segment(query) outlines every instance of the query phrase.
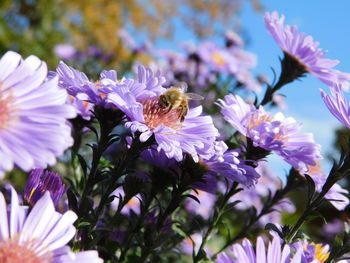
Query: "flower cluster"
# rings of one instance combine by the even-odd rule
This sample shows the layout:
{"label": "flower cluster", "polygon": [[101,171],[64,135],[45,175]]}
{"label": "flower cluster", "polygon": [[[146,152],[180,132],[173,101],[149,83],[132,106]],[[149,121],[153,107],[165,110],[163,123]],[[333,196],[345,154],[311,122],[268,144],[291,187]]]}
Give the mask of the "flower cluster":
{"label": "flower cluster", "polygon": [[54,205],[47,191],[40,200],[35,204],[30,212],[28,212],[28,207],[19,204],[19,196],[11,186],[11,204],[6,206],[4,196],[0,192],[0,210],[2,216],[0,222],[0,262],[12,262],[47,263],[60,262],[65,263],[82,262],[86,260],[93,263],[98,263],[103,262],[98,256],[97,251],[87,251],[76,253],[71,252],[67,244],[75,234],[75,229],[73,224],[77,217],[72,211],[66,211],[63,215],[55,211]]}
{"label": "flower cluster", "polygon": [[219,100],[218,104],[221,108],[221,112],[224,116],[225,120],[243,135],[252,140],[254,146],[263,148],[269,151],[273,151],[284,159],[288,163],[298,170],[306,173],[308,165],[315,165],[317,160],[321,159],[320,150],[320,145],[316,144],[313,139],[313,135],[309,133],[303,134],[298,133],[301,126],[291,117],[287,118],[280,112],[272,116],[261,106],[257,108],[253,105],[247,103],[240,97],[229,93],[223,100]]}
{"label": "flower cluster", "polygon": [[[4,54],[0,60],[0,176],[5,175],[6,184],[0,186],[0,263],[162,262],[273,263],[310,263],[343,262],[350,253],[346,213],[349,202],[350,149],[344,147],[339,162],[335,162],[328,176],[321,169],[321,146],[314,141],[312,133],[300,133],[301,124],[280,112],[271,114],[268,107],[281,103],[281,98],[275,92],[306,73],[310,73],[330,86],[330,95],[321,89],[321,95],[329,111],[350,130],[350,111],[346,95],[350,75],[332,68],[339,62],[325,58],[326,54],[311,37],[284,23],[284,16],[272,11],[264,16],[266,28],[283,51],[282,70],[276,83],[269,84],[267,79],[253,77],[250,70],[256,66],[256,56],[243,49],[244,41],[234,32],[226,32],[224,46],[206,41],[195,46],[187,45],[184,53],[154,50],[148,45],[139,46],[125,30],[116,31],[121,45],[127,46],[133,57],[141,53],[156,53],[164,59],[158,71],[139,65],[133,75],[130,71],[136,60],[120,62],[121,70],[104,70],[93,80],[80,59],[81,54],[74,47],[67,45],[56,46],[56,54],[79,67],[74,68],[61,61],[55,71],[48,72],[45,62],[34,56],[23,59],[18,53],[11,51]],[[266,156],[273,152],[291,166],[285,180]],[[249,93],[256,93],[266,84],[266,91],[261,103],[248,103]],[[91,47],[87,54],[98,60],[108,60],[99,47]],[[344,230],[343,237],[333,246],[326,237]],[[270,237],[264,234],[264,228],[270,230]],[[326,225],[318,217],[333,223]],[[199,91],[205,98],[193,93]],[[213,107],[214,99],[219,107]]]}
{"label": "flower cluster", "polygon": [[[0,174],[5,171],[11,170],[15,165],[23,170],[28,171],[36,167],[44,168],[48,165],[54,165],[56,161],[56,157],[62,155],[65,150],[73,144],[70,126],[66,120],[76,116],[74,108],[67,104],[67,94],[65,90],[58,87],[58,78],[55,74],[48,76],[46,63],[34,56],[30,56],[23,60],[19,54],[9,51],[0,59],[0,141],[0,156],[1,160],[0,169]],[[30,137],[30,143],[27,142]]]}
{"label": "flower cluster", "polygon": [[340,62],[337,60],[333,60],[325,58],[326,52],[319,48],[319,43],[314,41],[312,37],[303,33],[298,32],[297,26],[284,25],[285,16],[281,16],[275,11],[271,13],[266,13],[264,18],[266,27],[268,31],[272,36],[288,58],[294,61],[297,66],[295,66],[297,72],[295,72],[296,77],[297,77],[307,72],[313,75],[320,80],[330,86],[343,83],[344,90],[348,88],[348,82],[350,79],[350,74],[341,72],[332,68]]}

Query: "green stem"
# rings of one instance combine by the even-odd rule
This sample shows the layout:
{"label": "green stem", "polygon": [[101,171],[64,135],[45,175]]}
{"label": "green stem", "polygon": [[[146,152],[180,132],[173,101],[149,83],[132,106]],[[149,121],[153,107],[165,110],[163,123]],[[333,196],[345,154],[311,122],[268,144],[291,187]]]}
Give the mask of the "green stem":
{"label": "green stem", "polygon": [[201,252],[204,248],[212,231],[217,225],[220,220],[220,219],[229,200],[237,191],[236,191],[238,184],[237,182],[234,182],[231,187],[230,189],[225,195],[223,200],[219,207],[215,212],[213,216],[213,219],[204,236],[201,243],[200,248],[199,246],[198,252],[193,254],[193,263],[197,263],[201,260],[200,258]]}
{"label": "green stem", "polygon": [[273,197],[265,203],[263,208],[259,214],[250,219],[248,223],[234,236],[228,240],[224,246],[211,257],[214,260],[217,256],[220,253],[230,246],[238,240],[244,237],[251,228],[253,226],[257,223],[260,218],[267,214],[271,212],[271,208],[284,198],[287,194],[288,193],[296,187],[298,186],[298,183],[296,179],[296,171],[293,169],[291,169],[287,182],[284,188],[277,191]]}

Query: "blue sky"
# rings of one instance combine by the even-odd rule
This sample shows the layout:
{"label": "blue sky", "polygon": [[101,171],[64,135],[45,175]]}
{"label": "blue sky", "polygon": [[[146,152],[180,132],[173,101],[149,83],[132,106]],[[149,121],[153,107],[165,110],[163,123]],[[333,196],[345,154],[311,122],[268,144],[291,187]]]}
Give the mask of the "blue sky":
{"label": "blue sky", "polygon": [[[314,40],[320,42],[320,47],[328,52],[327,58],[333,59],[337,59],[341,62],[336,68],[341,71],[350,72],[350,0],[344,0],[328,1],[322,0],[309,0],[305,1],[299,0],[288,1],[284,0],[260,0],[264,6],[266,11],[271,11],[275,10],[285,15],[287,24],[298,26],[299,30],[309,35],[313,36]],[[322,153],[325,154],[329,151],[334,138],[333,135],[333,130],[341,125],[328,111],[321,98],[319,90],[321,88],[328,92],[328,87],[320,81],[310,75],[300,81],[296,81],[285,86],[280,93],[286,95],[286,101],[289,108],[283,113],[294,118],[303,125],[302,132],[313,132],[316,142],[322,145]],[[272,80],[273,76],[271,69],[272,66],[278,74],[280,69],[279,58],[283,53],[265,29],[263,21],[264,12],[258,13],[253,10],[247,0],[240,16],[244,30],[249,36],[250,41],[246,49],[256,54],[258,58],[258,65],[253,72],[257,74],[263,74]],[[175,34],[176,43],[194,38],[180,22]],[[277,158],[271,158],[275,161],[279,161],[273,167],[287,170],[289,166],[285,164]],[[164,41],[160,41],[157,46],[171,48],[176,48],[176,44]],[[326,170],[329,168],[329,163],[324,162]]]}
{"label": "blue sky", "polygon": [[[341,62],[336,68],[342,71],[350,72],[350,51],[349,47],[350,35],[350,1],[345,0],[329,1],[321,1],[311,0],[305,1],[297,0],[291,1],[275,0],[263,1],[267,11],[271,11],[275,10],[285,15],[287,24],[298,26],[299,30],[313,36],[316,41],[320,42],[320,47],[324,50],[329,51],[327,57],[331,59],[337,59]],[[288,108],[285,115],[294,117],[299,122],[303,123],[303,131],[313,133],[315,137],[316,142],[322,145],[322,150],[323,154],[327,153],[334,139],[333,134],[334,128],[340,126],[339,122],[329,113],[322,100],[319,91],[320,87],[328,92],[328,87],[324,84],[310,75],[309,75],[300,81],[297,81],[285,86],[281,91],[286,97]],[[275,42],[265,30],[262,18],[263,14],[254,13],[250,6],[246,4],[241,17],[243,25],[250,36],[251,42],[247,49],[258,55],[258,65],[256,72],[262,73],[272,79],[271,66],[279,72],[279,65],[278,56],[281,56],[281,52]],[[329,164],[325,163],[328,168]]]}

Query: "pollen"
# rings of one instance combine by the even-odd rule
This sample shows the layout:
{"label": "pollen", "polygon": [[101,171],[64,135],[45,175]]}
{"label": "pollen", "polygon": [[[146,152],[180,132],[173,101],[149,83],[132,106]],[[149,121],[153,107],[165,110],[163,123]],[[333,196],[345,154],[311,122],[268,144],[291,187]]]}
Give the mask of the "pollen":
{"label": "pollen", "polygon": [[158,100],[158,98],[152,98],[146,100],[142,102],[143,106],[143,112],[145,123],[149,128],[153,130],[162,125],[166,126],[175,130],[179,130],[182,126],[181,119],[181,113],[178,108],[169,110],[170,109],[160,107]]}
{"label": "pollen", "polygon": [[324,263],[328,258],[330,253],[329,254],[328,250],[326,246],[322,246],[321,244],[314,244],[315,248],[315,259],[317,259],[320,263]]}
{"label": "pollen", "polygon": [[212,59],[214,63],[220,66],[223,66],[225,63],[225,61],[221,54],[218,52],[213,52],[211,56]]}
{"label": "pollen", "polygon": [[40,243],[33,241],[19,242],[19,238],[14,238],[0,243],[0,263],[48,263],[52,261],[52,252],[44,250],[40,247]]}
{"label": "pollen", "polygon": [[[248,116],[244,121],[244,123],[247,128],[248,133],[249,133],[253,130],[259,126],[264,124],[265,123],[272,123],[275,121],[269,114],[261,112],[262,111],[255,111],[255,112],[249,115]],[[286,133],[285,134],[284,129],[280,123],[279,125],[275,126],[271,132],[275,132],[275,138],[274,136],[273,141],[284,141],[284,142],[288,141],[288,137]]]}
{"label": "pollen", "polygon": [[7,94],[6,95],[4,91],[1,91],[1,86],[0,89],[0,130],[3,128],[7,127],[9,125],[10,121],[14,119],[13,117],[13,113],[15,109],[13,106],[13,98],[11,95]]}

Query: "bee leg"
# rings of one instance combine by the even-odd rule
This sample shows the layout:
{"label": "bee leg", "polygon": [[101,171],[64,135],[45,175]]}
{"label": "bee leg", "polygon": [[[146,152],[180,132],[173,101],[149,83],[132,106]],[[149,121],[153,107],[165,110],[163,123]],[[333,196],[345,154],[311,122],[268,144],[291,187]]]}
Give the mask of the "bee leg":
{"label": "bee leg", "polygon": [[188,112],[188,108],[186,107],[181,107],[181,112],[180,121],[183,122],[185,118],[185,116],[186,116]]}

